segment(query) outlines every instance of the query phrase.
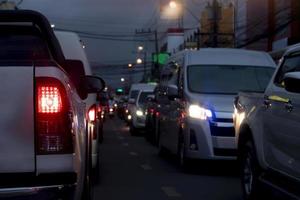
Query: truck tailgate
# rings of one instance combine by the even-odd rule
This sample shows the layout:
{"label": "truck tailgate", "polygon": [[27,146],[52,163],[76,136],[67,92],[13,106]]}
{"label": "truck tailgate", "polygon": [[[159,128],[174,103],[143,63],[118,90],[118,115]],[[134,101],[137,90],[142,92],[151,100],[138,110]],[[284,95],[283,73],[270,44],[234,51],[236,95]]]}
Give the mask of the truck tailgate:
{"label": "truck tailgate", "polygon": [[0,173],[10,173],[31,172],[35,172],[35,149],[34,118],[34,83],[33,85],[34,70],[33,66],[0,66]]}

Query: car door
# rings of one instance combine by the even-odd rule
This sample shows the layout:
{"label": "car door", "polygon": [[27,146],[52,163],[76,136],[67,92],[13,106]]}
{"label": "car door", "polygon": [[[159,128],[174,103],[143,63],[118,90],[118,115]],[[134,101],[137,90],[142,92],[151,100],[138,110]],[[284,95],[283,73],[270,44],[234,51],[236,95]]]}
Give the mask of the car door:
{"label": "car door", "polygon": [[286,57],[276,75],[275,78],[274,84],[266,94],[265,104],[266,108],[264,114],[264,142],[265,158],[270,167],[276,170],[294,177],[300,178],[300,131],[299,133],[300,125],[300,94],[292,93],[285,90],[283,80],[284,75],[289,72],[300,71],[300,56],[295,56],[291,57]]}
{"label": "car door", "polygon": [[169,147],[171,151],[171,152],[176,154],[178,151],[178,141],[180,129],[181,106],[181,99],[179,95],[179,91],[180,85],[182,83],[179,83],[180,77],[180,68],[179,64],[174,62],[172,67],[173,71],[173,75],[170,81],[169,80],[169,85],[172,86],[174,85],[177,89],[178,91],[178,95],[175,99],[170,99],[170,106],[168,112],[169,116],[167,119],[168,133],[169,143]]}

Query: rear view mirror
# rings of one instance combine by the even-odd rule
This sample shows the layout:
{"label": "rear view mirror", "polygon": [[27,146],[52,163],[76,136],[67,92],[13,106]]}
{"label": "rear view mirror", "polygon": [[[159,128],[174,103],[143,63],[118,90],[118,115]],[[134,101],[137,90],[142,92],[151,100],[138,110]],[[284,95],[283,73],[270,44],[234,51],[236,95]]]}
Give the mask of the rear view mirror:
{"label": "rear view mirror", "polygon": [[104,90],[105,86],[105,83],[103,79],[99,77],[95,76],[85,76],[85,84],[87,93],[98,93]]}
{"label": "rear view mirror", "polygon": [[285,89],[290,92],[295,93],[300,93],[300,72],[289,72],[291,73],[286,73],[284,77],[284,81]]}
{"label": "rear view mirror", "polygon": [[66,59],[64,68],[67,73],[68,73],[71,80],[76,88],[77,91],[81,99],[86,99],[88,94],[87,93],[84,87],[81,86],[83,85],[82,83],[84,79],[85,75],[85,72],[83,63],[79,60],[67,60]]}
{"label": "rear view mirror", "polygon": [[169,99],[170,100],[174,100],[175,98],[179,98],[179,91],[177,86],[172,84],[173,85],[168,85],[167,90],[167,95]]}
{"label": "rear view mirror", "polygon": [[147,101],[150,102],[154,102],[155,100],[155,95],[148,95],[147,97]]}

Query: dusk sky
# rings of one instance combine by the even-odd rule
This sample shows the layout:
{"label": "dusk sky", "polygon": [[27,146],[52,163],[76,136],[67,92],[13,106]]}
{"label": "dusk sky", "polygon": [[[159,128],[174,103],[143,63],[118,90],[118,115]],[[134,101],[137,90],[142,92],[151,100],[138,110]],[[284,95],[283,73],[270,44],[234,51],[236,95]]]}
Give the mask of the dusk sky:
{"label": "dusk sky", "polygon": [[[140,80],[143,70],[136,68],[133,76],[128,74],[128,69],[116,66],[121,64],[134,63],[137,57],[136,50],[138,45],[144,45],[149,56],[154,50],[154,42],[135,42],[135,40],[146,40],[152,38],[139,37],[135,36],[135,29],[158,29],[159,37],[165,32],[167,28],[173,27],[177,27],[177,20],[171,20],[161,19],[160,14],[160,3],[168,0],[58,0],[24,0],[19,7],[22,9],[29,9],[36,10],[44,14],[55,27],[59,29],[64,29],[90,33],[95,35],[91,38],[84,37],[80,35],[86,46],[86,50],[89,60],[93,66],[104,66],[95,68],[94,72],[104,78],[110,85],[117,86],[122,85],[119,78],[123,77],[127,80],[131,77],[135,83]],[[189,11],[185,10],[184,17],[184,28],[197,28],[199,23],[194,16],[200,16],[202,8],[207,4],[207,0],[184,0],[185,4]],[[106,65],[114,65],[116,67],[107,69]],[[120,40],[131,40],[129,41],[118,41]],[[189,12],[193,12],[193,17]]]}

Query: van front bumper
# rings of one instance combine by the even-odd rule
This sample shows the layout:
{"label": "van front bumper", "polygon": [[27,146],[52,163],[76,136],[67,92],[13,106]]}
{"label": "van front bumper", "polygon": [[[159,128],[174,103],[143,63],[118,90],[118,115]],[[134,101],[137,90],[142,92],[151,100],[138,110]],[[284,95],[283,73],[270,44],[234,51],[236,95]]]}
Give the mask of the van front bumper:
{"label": "van front bumper", "polygon": [[204,121],[188,118],[185,124],[184,131],[185,150],[185,154],[187,158],[196,159],[219,160],[236,160],[237,150],[236,138],[234,134],[233,124],[229,123],[223,123],[213,124],[209,121]]}

